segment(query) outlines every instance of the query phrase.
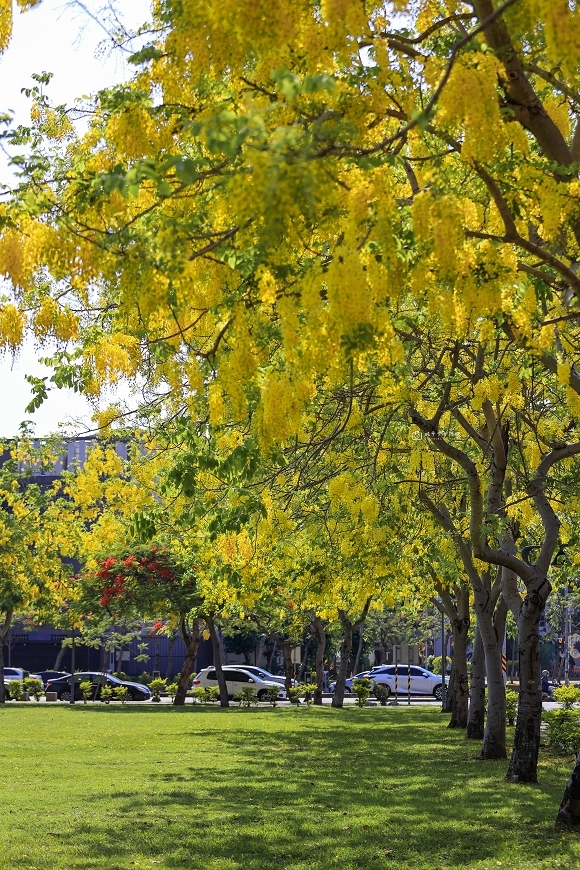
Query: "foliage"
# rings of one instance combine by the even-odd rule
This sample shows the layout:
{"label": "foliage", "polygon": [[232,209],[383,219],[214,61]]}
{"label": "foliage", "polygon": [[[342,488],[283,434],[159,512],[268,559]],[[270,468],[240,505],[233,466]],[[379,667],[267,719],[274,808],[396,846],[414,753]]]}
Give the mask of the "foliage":
{"label": "foliage", "polygon": [[546,734],[550,749],[555,753],[577,754],[580,750],[580,712],[569,708],[562,708],[549,711],[544,711],[542,715],[543,720],[546,724]]}
{"label": "foliage", "polygon": [[384,684],[374,682],[372,688],[375,696],[379,701],[381,706],[386,706],[387,703],[390,696],[390,691],[388,686]]}
{"label": "foliage", "polygon": [[161,678],[156,678],[150,681],[149,687],[153,694],[152,700],[156,702],[160,701],[160,693],[166,689],[166,680]]}
{"label": "foliage", "polygon": [[121,685],[113,688],[113,693],[116,700],[120,700],[125,705],[129,692],[128,687]]}
{"label": "foliage", "polygon": [[570,686],[562,686],[554,690],[554,696],[557,702],[560,703],[565,710],[571,710],[575,705],[580,704],[580,689]]}
{"label": "foliage", "polygon": [[506,718],[508,726],[513,726],[516,720],[519,697],[519,693],[511,690],[506,690]]}
{"label": "foliage", "polygon": [[220,698],[220,691],[218,686],[211,686],[206,688],[206,696],[208,701],[212,703],[216,703]]}
{"label": "foliage", "polygon": [[314,684],[304,684],[300,687],[305,700],[308,706],[312,706],[315,691],[317,690],[317,684],[313,683]]}
{"label": "foliage", "polygon": [[9,684],[9,691],[10,699],[17,701],[21,699],[24,689],[24,684],[22,680],[12,680]]}
{"label": "foliage", "polygon": [[85,704],[90,700],[93,694],[93,689],[92,685],[90,681],[82,681],[79,686],[82,693],[83,699]]}
{"label": "foliage", "polygon": [[113,695],[113,691],[112,687],[108,685],[104,685],[100,691],[100,701],[108,705]]}
{"label": "foliage", "polygon": [[371,689],[371,682],[367,679],[355,679],[352,683],[352,687],[353,691],[357,697],[357,705],[360,707],[364,707],[370,695]]}
{"label": "foliage", "polygon": [[249,686],[244,686],[240,691],[234,695],[234,700],[238,701],[240,706],[249,707],[253,704],[256,705],[258,702],[257,696],[254,689]]}
{"label": "foliage", "polygon": [[190,690],[189,694],[193,699],[194,703],[205,703],[206,700],[209,700],[207,692],[205,687],[201,686],[197,686]]}
{"label": "foliage", "polygon": [[277,707],[277,702],[279,691],[279,686],[270,686],[267,690],[266,695],[272,707]]}
{"label": "foliage", "polygon": [[173,683],[168,684],[166,688],[167,693],[173,702],[178,689],[178,684],[175,682],[171,682]]}

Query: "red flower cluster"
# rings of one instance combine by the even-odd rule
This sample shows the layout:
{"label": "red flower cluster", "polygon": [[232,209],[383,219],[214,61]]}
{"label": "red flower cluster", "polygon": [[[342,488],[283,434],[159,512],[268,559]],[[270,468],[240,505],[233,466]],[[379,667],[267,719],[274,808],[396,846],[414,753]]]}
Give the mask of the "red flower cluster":
{"label": "red flower cluster", "polygon": [[114,579],[111,585],[103,589],[103,595],[100,601],[101,606],[107,606],[114,597],[119,597],[125,594],[125,586],[126,578],[121,575],[117,575]]}

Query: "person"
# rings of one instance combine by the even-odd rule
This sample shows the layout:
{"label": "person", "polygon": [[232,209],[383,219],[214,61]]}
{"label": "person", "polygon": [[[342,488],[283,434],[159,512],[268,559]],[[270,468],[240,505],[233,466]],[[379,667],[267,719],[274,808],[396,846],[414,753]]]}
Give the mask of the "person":
{"label": "person", "polygon": [[549,674],[548,670],[543,670],[541,677],[541,686],[542,694],[551,698],[552,696],[552,689],[549,682]]}

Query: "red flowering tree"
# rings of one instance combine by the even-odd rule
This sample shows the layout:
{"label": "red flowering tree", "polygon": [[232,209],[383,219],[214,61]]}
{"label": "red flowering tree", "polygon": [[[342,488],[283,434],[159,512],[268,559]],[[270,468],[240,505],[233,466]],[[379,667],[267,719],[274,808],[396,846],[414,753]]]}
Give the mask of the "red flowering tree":
{"label": "red flowering tree", "polygon": [[153,630],[162,631],[165,624],[177,626],[186,647],[186,654],[180,674],[174,703],[178,705],[184,704],[190,675],[200,642],[200,620],[198,612],[204,602],[197,590],[196,567],[185,569],[173,559],[168,549],[154,546],[144,548],[135,548],[131,552],[107,557],[94,572],[85,572],[79,580],[83,588],[84,607],[95,609],[95,602],[111,617],[118,619],[136,618],[148,620],[157,620]]}

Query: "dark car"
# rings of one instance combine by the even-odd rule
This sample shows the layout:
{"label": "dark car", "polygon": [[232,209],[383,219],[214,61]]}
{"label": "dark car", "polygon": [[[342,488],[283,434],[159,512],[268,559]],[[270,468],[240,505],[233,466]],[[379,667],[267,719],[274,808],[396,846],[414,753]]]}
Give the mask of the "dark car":
{"label": "dark car", "polygon": [[[83,695],[79,685],[83,682],[90,682],[92,686],[92,700],[99,700],[102,688],[106,685],[113,689],[123,685],[128,689],[127,700],[136,701],[145,701],[151,699],[151,691],[146,685],[121,680],[108,674],[97,672],[79,672],[74,674],[74,700],[83,700]],[[46,692],[56,692],[58,700],[71,701],[70,675],[53,680],[49,680],[46,686]]]}
{"label": "dark car", "polygon": [[37,676],[41,678],[45,687],[49,680],[55,680],[66,676],[70,677],[70,673],[65,671],[46,670],[44,671],[38,671]]}

